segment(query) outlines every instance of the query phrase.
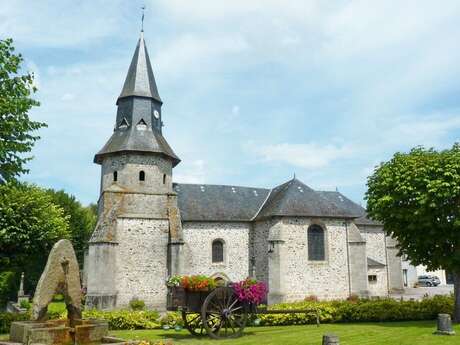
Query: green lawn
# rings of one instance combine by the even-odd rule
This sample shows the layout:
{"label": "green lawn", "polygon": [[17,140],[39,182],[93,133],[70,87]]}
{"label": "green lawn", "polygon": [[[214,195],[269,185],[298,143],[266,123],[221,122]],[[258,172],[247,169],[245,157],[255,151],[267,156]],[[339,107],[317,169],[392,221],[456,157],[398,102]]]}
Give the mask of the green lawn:
{"label": "green lawn", "polygon": [[[435,320],[427,322],[406,322],[362,324],[327,324],[317,327],[312,325],[304,326],[258,327],[246,328],[244,336],[237,339],[218,341],[219,344],[247,345],[252,344],[275,345],[305,345],[310,344],[320,345],[324,333],[333,333],[339,336],[341,345],[430,345],[434,344],[449,345],[460,345],[460,325],[455,326],[457,336],[438,336],[432,334],[436,327]],[[176,332],[172,330],[141,330],[137,331],[112,331],[110,334],[127,339],[140,339],[147,340],[172,339],[175,344],[216,344],[216,342],[206,337],[200,339],[189,335],[187,331]]]}

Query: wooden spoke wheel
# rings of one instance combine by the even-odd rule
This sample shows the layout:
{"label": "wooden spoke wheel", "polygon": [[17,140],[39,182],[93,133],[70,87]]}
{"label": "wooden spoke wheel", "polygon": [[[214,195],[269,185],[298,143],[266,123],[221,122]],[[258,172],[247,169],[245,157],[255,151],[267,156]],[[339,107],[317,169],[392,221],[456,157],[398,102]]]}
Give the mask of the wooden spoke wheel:
{"label": "wooden spoke wheel", "polygon": [[197,336],[202,336],[206,334],[206,331],[203,324],[200,313],[190,312],[188,312],[184,310],[182,310],[182,317],[184,324],[184,325],[192,335]]}
{"label": "wooden spoke wheel", "polygon": [[233,338],[241,336],[247,321],[247,313],[245,305],[238,301],[237,297],[234,293],[232,288],[228,287],[218,287],[209,294],[205,300],[202,307],[201,318],[203,321],[205,330],[210,337],[216,339],[229,338]]}

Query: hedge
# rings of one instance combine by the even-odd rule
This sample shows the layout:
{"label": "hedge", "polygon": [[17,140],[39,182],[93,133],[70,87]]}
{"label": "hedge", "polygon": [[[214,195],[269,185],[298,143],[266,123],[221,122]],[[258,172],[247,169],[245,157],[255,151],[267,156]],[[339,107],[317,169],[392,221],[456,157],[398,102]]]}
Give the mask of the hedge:
{"label": "hedge", "polygon": [[309,302],[286,303],[269,306],[269,309],[283,310],[296,309],[304,309],[310,311],[303,314],[261,314],[257,316],[260,320],[260,325],[271,326],[305,324],[312,324],[316,323],[318,314],[321,323],[356,322],[410,321],[411,320],[432,320],[436,318],[439,313],[444,313],[453,314],[454,300],[452,296],[437,296],[430,298],[425,298],[420,301],[400,301],[392,299],[379,299],[375,300],[365,299],[354,301]]}
{"label": "hedge", "polygon": [[[251,315],[251,320],[260,319],[259,325],[267,326],[316,324],[318,315],[321,323],[401,321],[418,320],[434,320],[439,313],[453,314],[454,300],[452,296],[437,296],[430,298],[425,298],[420,301],[402,301],[390,299],[380,299],[374,300],[364,299],[349,301],[340,301],[320,302],[310,301],[272,305],[269,309],[283,310],[298,309],[307,310],[307,313],[295,314],[265,314]],[[157,311],[141,311],[123,310],[109,311],[87,310],[82,313],[84,318],[104,319],[108,321],[110,329],[115,330],[154,329],[160,328],[162,324],[167,323],[171,326],[181,323],[180,313],[168,313],[168,317],[161,317]],[[11,322],[29,319],[28,314],[20,314],[0,313],[0,334],[9,332]],[[60,314],[54,312],[49,314],[50,318],[58,318],[65,317],[65,312]]]}
{"label": "hedge", "polygon": [[144,311],[122,310],[108,311],[88,310],[83,312],[83,318],[92,319],[104,319],[108,321],[110,330],[123,330],[146,329],[153,329],[160,328],[160,316],[158,312],[154,311]]}

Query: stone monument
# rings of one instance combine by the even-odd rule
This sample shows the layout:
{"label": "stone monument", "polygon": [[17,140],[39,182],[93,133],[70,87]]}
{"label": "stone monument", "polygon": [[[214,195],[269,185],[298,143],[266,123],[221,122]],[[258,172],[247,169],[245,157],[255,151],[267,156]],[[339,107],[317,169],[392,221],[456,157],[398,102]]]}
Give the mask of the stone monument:
{"label": "stone monument", "polygon": [[[47,345],[82,345],[106,343],[128,344],[125,340],[108,337],[108,323],[104,320],[82,320],[81,289],[79,267],[73,247],[69,240],[60,240],[53,247],[49,255],[47,263],[38,283],[33,301],[31,321],[23,321],[15,322],[11,325],[9,342],[0,342],[0,345],[32,345],[36,344]],[[53,320],[47,320],[47,309],[55,294],[63,294],[68,314],[67,319]]]}
{"label": "stone monument", "polygon": [[452,325],[451,318],[449,314],[440,314],[438,315],[437,326],[437,331],[434,332],[434,334],[443,335],[455,335],[455,331],[453,330]]}

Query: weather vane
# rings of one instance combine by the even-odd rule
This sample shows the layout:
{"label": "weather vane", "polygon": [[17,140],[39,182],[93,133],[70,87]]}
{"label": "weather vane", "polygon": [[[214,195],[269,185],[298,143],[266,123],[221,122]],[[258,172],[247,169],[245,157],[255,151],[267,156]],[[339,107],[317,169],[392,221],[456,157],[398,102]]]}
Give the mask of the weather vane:
{"label": "weather vane", "polygon": [[141,26],[141,32],[145,31],[143,30],[144,18],[144,12],[146,7],[145,6],[144,4],[141,8],[142,9],[142,13]]}

